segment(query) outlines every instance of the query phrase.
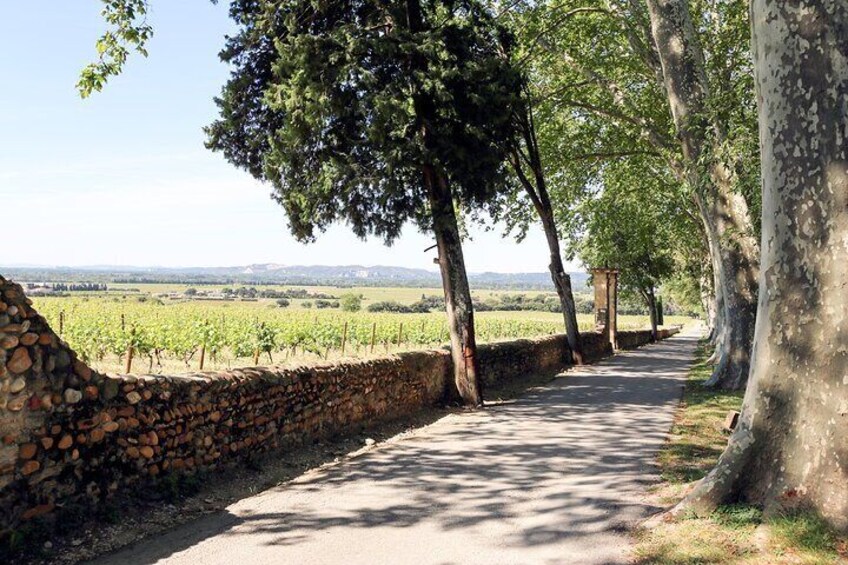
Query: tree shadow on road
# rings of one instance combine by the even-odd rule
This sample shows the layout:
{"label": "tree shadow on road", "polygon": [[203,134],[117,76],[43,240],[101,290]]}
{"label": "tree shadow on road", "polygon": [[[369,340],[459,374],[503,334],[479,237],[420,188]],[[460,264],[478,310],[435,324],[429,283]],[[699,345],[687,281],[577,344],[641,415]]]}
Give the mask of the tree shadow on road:
{"label": "tree shadow on road", "polygon": [[666,438],[675,405],[679,400],[692,347],[680,347],[689,338],[681,337],[672,344],[659,344],[610,359],[598,366],[572,371],[530,392],[518,401],[492,406],[478,412],[452,414],[410,436],[380,446],[341,464],[322,468],[258,496],[277,496],[273,511],[251,511],[252,506],[263,508],[271,505],[236,504],[224,511],[146,543],[144,548],[99,561],[103,563],[147,563],[170,556],[213,536],[223,536],[229,544],[252,543],[290,548],[302,544],[319,543],[336,529],[408,528],[423,524],[445,533],[504,530],[499,542],[505,548],[533,548],[565,542],[576,545],[591,544],[598,534],[618,535],[656,509],[645,503],[642,494],[658,479],[655,457]]}

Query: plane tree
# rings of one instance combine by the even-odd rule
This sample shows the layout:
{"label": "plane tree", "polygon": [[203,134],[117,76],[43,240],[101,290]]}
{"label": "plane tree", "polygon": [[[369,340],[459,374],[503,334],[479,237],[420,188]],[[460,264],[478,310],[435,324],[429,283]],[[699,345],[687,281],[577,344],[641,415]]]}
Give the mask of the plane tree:
{"label": "plane tree", "polygon": [[769,514],[812,509],[842,531],[848,530],[848,436],[845,432],[848,413],[848,332],[845,284],[848,277],[848,145],[844,139],[848,114],[848,6],[842,2],[755,0],[751,3],[754,63],[761,142],[763,191],[761,282],[751,373],[739,421],[717,465],[676,510],[680,513],[707,513],[723,502],[742,500],[762,506]]}
{"label": "plane tree", "polygon": [[[755,166],[757,138],[747,41],[748,19],[743,3],[729,1],[645,2],[634,0],[561,0],[526,3],[524,24],[528,29],[527,59],[533,70],[540,108],[537,113],[558,118],[537,120],[542,150],[553,200],[567,200],[581,189],[569,182],[587,176],[583,171],[635,155],[654,160],[689,191],[692,210],[701,224],[699,229],[708,248],[713,279],[702,278],[715,296],[718,355],[712,384],[728,388],[742,388],[747,374],[756,298],[757,222],[759,174]],[[665,46],[680,45],[687,53],[679,61]],[[658,35],[672,29],[687,30],[684,37],[667,37]],[[559,218],[561,233],[567,234],[570,212]],[[686,9],[670,9],[670,4],[686,4]]]}
{"label": "plane tree", "polygon": [[697,220],[687,213],[688,200],[674,179],[665,178],[662,170],[652,169],[647,162],[638,158],[632,158],[611,163],[603,168],[595,183],[598,188],[585,196],[578,206],[581,231],[579,238],[572,245],[572,250],[587,265],[615,268],[619,270],[619,283],[624,296],[631,295],[642,301],[650,315],[652,338],[657,339],[657,290],[674,274],[680,259],[697,247],[697,240],[691,241],[693,232],[697,234]]}

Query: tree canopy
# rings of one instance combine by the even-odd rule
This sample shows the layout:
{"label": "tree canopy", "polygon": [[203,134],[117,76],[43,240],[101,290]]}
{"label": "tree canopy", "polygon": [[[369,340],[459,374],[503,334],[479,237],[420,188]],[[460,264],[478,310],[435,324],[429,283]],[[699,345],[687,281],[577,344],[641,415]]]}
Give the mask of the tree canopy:
{"label": "tree canopy", "polygon": [[[433,226],[421,180],[421,163],[432,163],[447,173],[456,199],[464,206],[483,207],[499,189],[504,177],[502,141],[506,134],[517,78],[500,53],[511,46],[509,36],[479,2],[432,2],[422,5],[423,17],[432,24],[417,32],[409,29],[405,2],[316,2],[289,0],[281,2],[234,2],[230,11],[241,28],[222,53],[222,59],[234,66],[233,74],[217,101],[222,118],[208,128],[210,148],[223,152],[229,160],[275,188],[274,198],[285,207],[294,236],[306,241],[334,221],[345,220],[361,238],[373,233],[390,243],[410,220],[426,230]],[[422,134],[423,118],[415,109],[414,97],[423,96],[433,105],[427,139]]]}

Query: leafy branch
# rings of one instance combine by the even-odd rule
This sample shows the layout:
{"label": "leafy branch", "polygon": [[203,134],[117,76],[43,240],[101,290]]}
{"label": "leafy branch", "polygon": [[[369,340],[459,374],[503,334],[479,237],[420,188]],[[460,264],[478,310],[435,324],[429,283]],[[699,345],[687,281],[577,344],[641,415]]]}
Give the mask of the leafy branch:
{"label": "leafy branch", "polygon": [[146,19],[149,7],[147,0],[102,0],[105,5],[101,13],[109,27],[96,43],[98,60],[88,65],[81,71],[80,78],[76,86],[82,98],[87,98],[94,92],[101,91],[110,78],[121,73],[130,53],[134,51],[146,57],[148,54],[146,46],[153,33],[153,29]]}

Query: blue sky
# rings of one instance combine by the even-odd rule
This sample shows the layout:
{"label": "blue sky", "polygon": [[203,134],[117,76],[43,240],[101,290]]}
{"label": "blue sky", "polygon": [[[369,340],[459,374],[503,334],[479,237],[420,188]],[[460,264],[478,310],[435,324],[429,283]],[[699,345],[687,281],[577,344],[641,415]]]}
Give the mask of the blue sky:
{"label": "blue sky", "polygon": [[[216,6],[205,0],[152,0],[151,21],[155,29],[149,58],[133,57],[122,76],[112,80],[105,91],[82,101],[74,90],[78,72],[94,55],[94,42],[103,30],[99,0],[0,0],[0,78],[0,208],[3,212],[0,264],[84,265],[101,264],[181,266],[220,266],[267,262],[287,264],[385,264],[432,269],[432,253],[421,252],[433,242],[411,226],[390,249],[377,240],[360,241],[343,225],[333,227],[314,244],[301,245],[288,234],[284,211],[269,198],[270,190],[204,148],[202,128],[217,116],[212,99],[226,80],[228,69],[216,58],[225,34],[234,30],[227,16],[227,1]],[[541,230],[536,228],[522,245],[500,238],[500,230],[488,233],[475,229],[464,250],[469,271],[546,271],[547,253]]]}

